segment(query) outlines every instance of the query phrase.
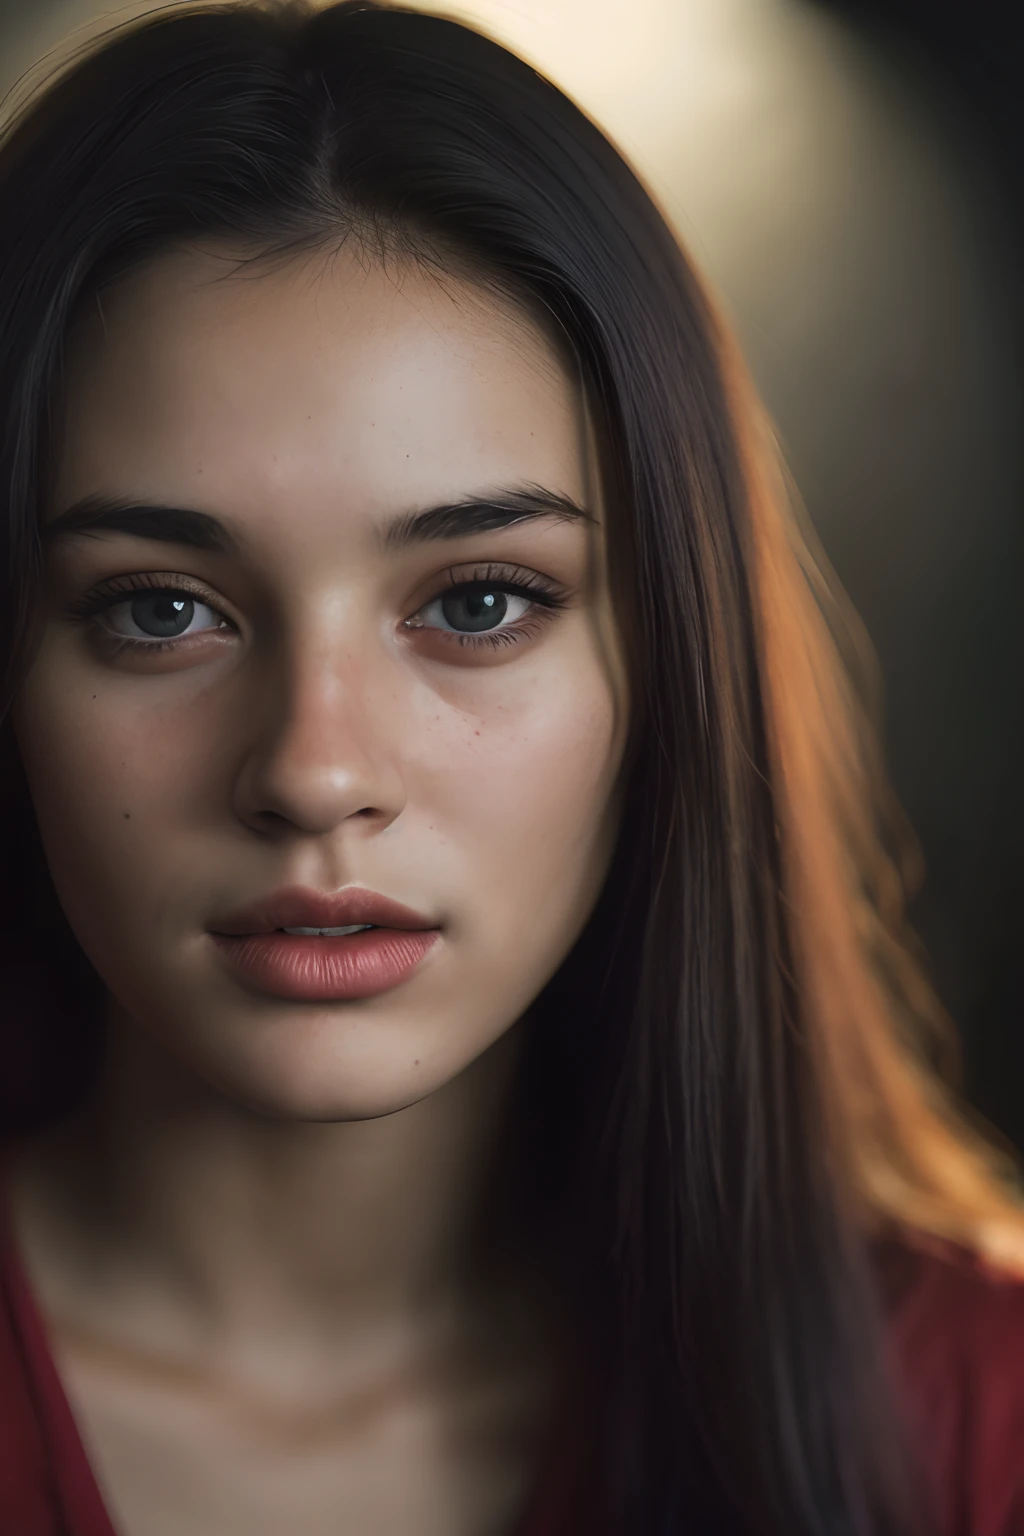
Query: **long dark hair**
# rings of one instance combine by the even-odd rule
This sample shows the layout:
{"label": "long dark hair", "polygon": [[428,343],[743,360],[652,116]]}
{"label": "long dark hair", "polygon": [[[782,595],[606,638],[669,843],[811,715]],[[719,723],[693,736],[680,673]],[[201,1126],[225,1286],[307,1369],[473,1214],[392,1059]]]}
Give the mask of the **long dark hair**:
{"label": "long dark hair", "polygon": [[[869,651],[822,558],[781,497],[764,426],[724,327],[649,193],[592,121],[533,68],[468,27],[438,17],[354,0],[323,9],[254,3],[176,7],[116,31],[78,58],[9,126],[0,149],[0,480],[6,500],[0,565],[4,719],[31,659],[42,560],[37,525],[53,465],[62,342],[75,308],[146,259],[176,244],[217,237],[262,254],[328,248],[346,237],[470,270],[552,321],[577,357],[598,423],[634,670],[634,723],[623,830],[613,873],[585,935],[543,997],[549,1027],[534,1033],[530,1099],[576,1244],[579,1302],[603,1389],[594,1473],[612,1529],[624,1536],[712,1531],[784,1536],[896,1536],[927,1529],[883,1362],[880,1309],[870,1263],[871,1233],[898,1222],[969,1238],[984,1220],[1018,1221],[998,1158],[962,1118],[927,1058],[944,1022],[902,922],[911,843],[885,784],[873,732]],[[3,727],[5,999],[8,1127],[60,1112],[80,1097],[95,1055],[96,978],[63,920],[47,875],[8,721]],[[62,944],[67,963],[38,975],[31,947],[44,928]]]}

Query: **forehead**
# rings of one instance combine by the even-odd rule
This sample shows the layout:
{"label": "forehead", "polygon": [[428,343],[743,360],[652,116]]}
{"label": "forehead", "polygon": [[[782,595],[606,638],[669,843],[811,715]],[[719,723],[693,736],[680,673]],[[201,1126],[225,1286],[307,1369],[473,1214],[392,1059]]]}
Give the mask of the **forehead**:
{"label": "forehead", "polygon": [[120,489],[253,505],[283,496],[356,502],[371,510],[461,495],[487,484],[539,483],[576,498],[585,497],[591,468],[582,392],[559,350],[530,317],[466,278],[437,274],[410,260],[380,264],[344,247],[339,253],[240,268],[223,252],[178,251],[150,263],[102,297],[78,322],[69,342],[64,401],[65,432],[57,495]]}

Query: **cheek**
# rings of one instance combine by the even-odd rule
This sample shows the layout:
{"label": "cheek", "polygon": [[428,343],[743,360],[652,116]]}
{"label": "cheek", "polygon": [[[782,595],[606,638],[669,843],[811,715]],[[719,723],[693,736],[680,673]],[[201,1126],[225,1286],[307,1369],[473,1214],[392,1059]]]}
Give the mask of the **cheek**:
{"label": "cheek", "polygon": [[[14,728],[54,883],[73,926],[80,934],[94,919],[134,905],[154,878],[160,880],[161,849],[169,840],[189,784],[190,735],[174,708],[157,709],[117,689],[76,677],[74,668],[49,666],[43,657],[28,681],[14,713]],[[192,779],[203,781],[203,763],[191,763]]]}
{"label": "cheek", "polygon": [[437,830],[450,845],[442,856],[459,870],[459,885],[489,902],[490,910],[520,913],[535,921],[541,909],[550,918],[561,912],[570,923],[577,907],[594,899],[594,880],[603,874],[615,828],[615,791],[622,754],[625,712],[617,703],[615,690],[594,657],[522,671],[500,693],[496,688],[480,711],[452,717],[423,766],[431,781],[423,789],[423,804],[438,815]]}

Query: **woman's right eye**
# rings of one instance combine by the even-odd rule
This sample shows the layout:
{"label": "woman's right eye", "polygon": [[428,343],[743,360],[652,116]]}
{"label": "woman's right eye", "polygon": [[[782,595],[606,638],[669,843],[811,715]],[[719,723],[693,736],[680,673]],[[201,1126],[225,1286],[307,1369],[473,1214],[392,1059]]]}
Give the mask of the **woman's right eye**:
{"label": "woman's right eye", "polygon": [[183,584],[181,580],[160,582],[149,577],[117,578],[114,583],[89,593],[70,607],[74,616],[87,623],[101,639],[143,653],[167,650],[181,641],[235,627],[208,598],[210,594]]}
{"label": "woman's right eye", "polygon": [[[129,600],[116,603],[105,609],[105,626],[119,637],[139,641],[179,639],[207,628],[221,628],[226,621],[209,605],[199,601],[180,589],[162,589],[138,594]],[[195,621],[207,614],[213,622],[199,623],[197,629],[192,628]]]}

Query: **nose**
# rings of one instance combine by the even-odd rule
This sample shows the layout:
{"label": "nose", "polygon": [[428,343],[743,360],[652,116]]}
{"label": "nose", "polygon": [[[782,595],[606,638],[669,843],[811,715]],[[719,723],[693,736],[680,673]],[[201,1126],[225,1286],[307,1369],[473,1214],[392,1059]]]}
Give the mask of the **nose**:
{"label": "nose", "polygon": [[395,676],[381,677],[379,664],[330,644],[306,642],[278,655],[274,665],[260,669],[257,700],[252,700],[253,732],[234,785],[235,812],[243,823],[264,836],[291,832],[322,836],[357,816],[379,830],[391,824],[406,805],[406,792],[394,746],[401,734],[402,712]]}

